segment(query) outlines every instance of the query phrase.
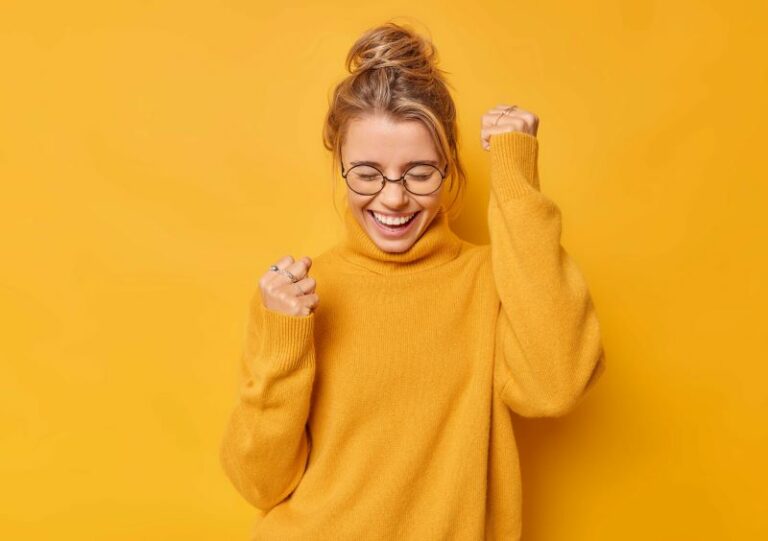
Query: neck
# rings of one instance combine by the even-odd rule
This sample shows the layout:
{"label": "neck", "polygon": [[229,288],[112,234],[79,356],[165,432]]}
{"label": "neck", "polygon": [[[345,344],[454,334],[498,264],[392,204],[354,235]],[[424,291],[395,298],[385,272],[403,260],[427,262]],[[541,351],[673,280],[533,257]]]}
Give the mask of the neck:
{"label": "neck", "polygon": [[462,240],[450,229],[448,217],[442,208],[434,217],[420,236],[408,250],[397,253],[384,251],[371,239],[366,230],[358,221],[346,202],[344,208],[344,238],[338,246],[338,252],[341,257],[356,266],[363,268],[376,274],[388,275],[395,274],[408,274],[432,268],[452,260],[458,256],[461,249]]}

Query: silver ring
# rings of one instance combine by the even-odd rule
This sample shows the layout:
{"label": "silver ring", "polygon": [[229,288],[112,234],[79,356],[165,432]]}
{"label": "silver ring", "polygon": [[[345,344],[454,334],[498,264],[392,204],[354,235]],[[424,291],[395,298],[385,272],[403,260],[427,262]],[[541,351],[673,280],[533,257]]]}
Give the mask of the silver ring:
{"label": "silver ring", "polygon": [[518,106],[514,105],[508,108],[503,110],[499,115],[494,123],[494,126],[498,125],[499,120],[505,115],[509,113],[512,110]]}
{"label": "silver ring", "polygon": [[279,271],[279,267],[278,266],[273,264],[269,268],[269,270],[274,271]]}
{"label": "silver ring", "polygon": [[283,269],[284,270],[279,270],[278,272],[287,276],[290,278],[291,282],[295,282],[299,280],[293,275],[293,274],[288,271]]}

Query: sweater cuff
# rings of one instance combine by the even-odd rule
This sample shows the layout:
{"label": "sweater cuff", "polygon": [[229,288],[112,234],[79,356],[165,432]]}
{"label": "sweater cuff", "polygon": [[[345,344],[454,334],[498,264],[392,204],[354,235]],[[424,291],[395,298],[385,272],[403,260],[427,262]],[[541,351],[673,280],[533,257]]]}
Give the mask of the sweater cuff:
{"label": "sweater cuff", "polygon": [[267,363],[280,371],[288,371],[307,366],[311,366],[314,362],[314,350],[313,335],[315,315],[313,312],[306,316],[294,316],[263,308],[261,355]]}
{"label": "sweater cuff", "polygon": [[538,173],[538,139],[534,135],[518,131],[512,131],[490,136],[491,168],[491,188],[495,193],[499,202],[502,202],[525,195],[533,191],[540,191]]}

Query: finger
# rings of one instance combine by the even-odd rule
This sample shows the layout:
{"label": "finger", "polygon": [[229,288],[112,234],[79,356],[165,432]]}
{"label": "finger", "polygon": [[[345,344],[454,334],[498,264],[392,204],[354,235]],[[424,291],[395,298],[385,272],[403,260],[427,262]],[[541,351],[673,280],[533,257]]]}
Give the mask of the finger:
{"label": "finger", "polygon": [[529,133],[529,127],[523,119],[517,118],[515,119],[510,119],[499,123],[499,125],[485,128],[481,131],[482,135],[486,141],[493,135],[511,131],[519,131]]}
{"label": "finger", "polygon": [[[285,269],[291,273],[298,281],[306,276],[311,265],[311,260],[306,256],[301,258],[288,265]],[[286,278],[290,280],[287,276],[283,275]]]}
{"label": "finger", "polygon": [[290,310],[298,315],[305,316],[313,312],[319,303],[319,297],[315,294],[292,298],[287,304],[291,306]]}
{"label": "finger", "polygon": [[518,105],[513,104],[498,104],[489,111],[496,112],[500,112],[504,110],[508,110],[513,107],[514,107],[513,111],[516,110],[520,110]]}
{"label": "finger", "polygon": [[491,110],[493,114],[489,115],[489,124],[492,126],[505,122],[507,118],[514,118],[518,117],[523,119],[532,131],[531,133],[534,133],[539,121],[538,117],[533,112],[523,109],[518,106],[511,110],[505,110],[504,106],[499,106]]}
{"label": "finger", "polygon": [[492,127],[499,124],[508,118],[522,117],[530,120],[533,115],[527,111],[517,108],[511,110],[505,109],[502,107],[498,107],[490,110],[487,114],[482,117],[481,128]]}
{"label": "finger", "polygon": [[301,288],[304,294],[310,294],[315,292],[316,286],[316,280],[311,276],[306,276],[306,277],[296,282]]}
{"label": "finger", "polygon": [[517,122],[521,121],[519,117],[515,117],[509,114],[504,115],[488,115],[485,117],[481,126],[480,134],[481,144],[486,148],[489,144],[489,137],[493,131],[501,127],[507,126],[507,131],[509,130],[509,126],[513,126],[515,130],[516,128],[514,123],[510,122],[511,119],[517,118]]}
{"label": "finger", "polygon": [[[284,276],[278,271],[276,271],[271,268],[263,274],[259,281],[259,284],[262,288],[270,286],[273,282],[281,276]],[[285,255],[273,264],[280,270],[284,269],[294,262],[293,256]]]}
{"label": "finger", "polygon": [[535,127],[531,124],[529,124],[528,120],[522,117],[514,117],[505,115],[505,116],[497,125],[487,126],[481,129],[481,138],[484,145],[490,145],[490,137],[493,135],[510,131],[518,131],[530,134],[535,134]]}
{"label": "finger", "polygon": [[488,110],[484,116],[487,119],[493,119],[497,118],[500,114],[504,113],[505,115],[514,113],[520,111],[524,111],[515,105],[500,104]]}
{"label": "finger", "polygon": [[[285,255],[273,264],[280,270],[284,270],[285,269],[294,262],[294,258],[290,255]],[[280,275],[280,273],[276,271],[270,272],[270,277],[274,278],[276,276]]]}
{"label": "finger", "polygon": [[[308,296],[286,296],[278,300],[280,306],[285,307],[280,310],[293,315],[308,315],[313,310],[314,300]],[[288,284],[292,286],[295,284]]]}
{"label": "finger", "polygon": [[296,280],[291,279],[287,274],[280,272],[274,272],[271,279],[281,284],[294,282],[304,278],[307,274],[309,266],[311,266],[311,260],[306,256],[295,261],[291,256],[291,263],[280,268],[280,270],[289,272]]}
{"label": "finger", "polygon": [[522,108],[516,104],[499,104],[488,111],[490,112],[499,113],[505,110],[509,113],[520,112],[524,113],[529,111]]}
{"label": "finger", "polygon": [[299,297],[300,302],[310,311],[314,311],[319,304],[319,296],[315,293],[310,294]]}
{"label": "finger", "polygon": [[276,262],[275,264],[279,269],[283,269],[290,264],[294,262],[294,258],[290,255],[285,255]]}
{"label": "finger", "polygon": [[316,286],[316,280],[312,277],[308,276],[295,282],[288,282],[282,285],[279,289],[286,292],[290,296],[301,296],[314,293]]}

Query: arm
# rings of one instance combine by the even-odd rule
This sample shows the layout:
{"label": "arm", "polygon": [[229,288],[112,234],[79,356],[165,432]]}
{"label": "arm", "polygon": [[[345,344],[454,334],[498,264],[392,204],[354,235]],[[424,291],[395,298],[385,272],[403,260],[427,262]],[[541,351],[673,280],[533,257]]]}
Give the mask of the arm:
{"label": "arm", "polygon": [[518,414],[528,417],[552,417],[564,415],[573,409],[606,368],[598,319],[585,281],[575,262],[561,246],[561,214],[559,208],[540,191],[538,173],[538,138],[527,133],[512,131],[491,136],[491,190],[488,216],[492,270],[500,302],[496,331],[494,386],[505,404]]}
{"label": "arm", "polygon": [[310,447],[306,427],[315,372],[315,352],[313,338],[314,312],[307,316],[292,316],[267,309],[256,296],[252,302],[246,329],[245,343],[241,358],[241,377],[238,400],[230,417],[220,445],[220,462],[226,474],[240,494],[250,503],[263,511],[267,511],[279,503],[294,491],[304,473]]}

